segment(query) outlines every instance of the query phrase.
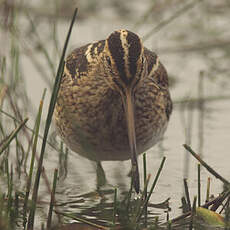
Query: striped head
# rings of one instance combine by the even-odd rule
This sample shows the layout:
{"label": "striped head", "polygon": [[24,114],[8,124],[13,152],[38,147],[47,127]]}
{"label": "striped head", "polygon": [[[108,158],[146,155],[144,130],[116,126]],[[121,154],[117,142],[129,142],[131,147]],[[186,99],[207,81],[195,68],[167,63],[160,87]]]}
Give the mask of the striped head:
{"label": "striped head", "polygon": [[140,80],[144,78],[147,73],[147,63],[144,56],[144,48],[141,39],[134,33],[127,30],[119,30],[114,32],[106,39],[105,46],[103,54],[104,62],[105,74],[106,80],[110,87],[117,90],[121,93],[123,93],[125,89],[129,88],[132,90],[134,90],[136,86],[140,81]]}

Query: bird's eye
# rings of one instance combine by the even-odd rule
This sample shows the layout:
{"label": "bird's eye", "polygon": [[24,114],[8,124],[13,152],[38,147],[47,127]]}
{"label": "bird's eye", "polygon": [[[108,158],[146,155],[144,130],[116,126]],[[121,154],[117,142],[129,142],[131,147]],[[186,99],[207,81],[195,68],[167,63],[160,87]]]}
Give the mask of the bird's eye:
{"label": "bird's eye", "polygon": [[110,67],[111,65],[111,60],[109,56],[106,56],[106,60],[109,65]]}

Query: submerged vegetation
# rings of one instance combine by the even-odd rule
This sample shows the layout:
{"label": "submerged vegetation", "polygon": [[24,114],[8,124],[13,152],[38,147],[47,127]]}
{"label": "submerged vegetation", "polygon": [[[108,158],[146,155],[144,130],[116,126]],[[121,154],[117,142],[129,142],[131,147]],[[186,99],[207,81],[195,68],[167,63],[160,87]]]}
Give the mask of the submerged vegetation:
{"label": "submerged vegetation", "polygon": [[[162,174],[167,157],[162,157],[158,170],[151,175],[153,171],[147,168],[147,156],[143,154],[143,179],[144,183],[140,196],[134,194],[131,181],[129,190],[124,192],[115,186],[104,191],[99,189],[88,194],[79,194],[77,198],[85,200],[89,198],[93,200],[99,197],[103,200],[108,193],[112,197],[106,205],[87,208],[88,212],[80,214],[61,208],[62,203],[58,201],[56,194],[59,180],[65,178],[68,172],[68,151],[64,144],[54,140],[51,127],[52,115],[61,78],[65,54],[73,25],[85,20],[89,14],[93,17],[106,1],[97,4],[92,0],[85,4],[81,2],[73,6],[80,6],[79,15],[76,20],[76,9],[65,41],[59,41],[58,30],[58,20],[65,20],[70,22],[73,9],[72,3],[67,1],[66,5],[60,1],[53,1],[53,11],[46,9],[50,6],[41,8],[24,4],[24,1],[4,1],[0,2],[1,19],[0,84],[0,230],[20,229],[113,229],[230,229],[230,210],[229,206],[230,196],[230,189],[229,180],[220,174],[220,172],[203,160],[203,154],[208,153],[208,149],[203,150],[205,138],[204,133],[204,120],[206,104],[214,101],[230,99],[230,93],[225,93],[224,89],[229,87],[229,70],[230,43],[226,36],[218,37],[221,32],[221,28],[208,28],[205,35],[201,33],[202,38],[213,37],[214,39],[207,42],[198,41],[187,44],[180,44],[185,37],[193,36],[191,31],[183,31],[177,35],[180,45],[173,45],[158,48],[160,53],[195,53],[200,57],[204,57],[210,67],[206,72],[201,71],[198,77],[198,97],[191,97],[185,96],[174,99],[174,105],[176,109],[181,110],[181,119],[184,126],[185,139],[181,140],[181,145],[186,142],[184,146],[186,155],[190,154],[199,161],[197,165],[197,194],[191,198],[186,171],[184,177],[184,195],[181,200],[182,215],[170,218],[170,199],[160,200],[157,204],[153,204],[150,199],[154,194]],[[204,1],[200,0],[182,3],[177,0],[169,2],[165,1],[148,2],[146,10],[132,26],[136,29],[155,20],[155,27],[151,28],[142,38],[146,41],[159,31],[165,29],[171,23],[175,23],[178,19],[196,7],[208,18],[230,10],[229,1]],[[40,88],[41,96],[40,103],[36,104],[33,99],[28,96],[27,81],[25,77],[28,73],[33,78],[33,71],[38,73],[48,90]],[[111,1],[111,6],[115,13],[125,21],[133,20],[130,7],[122,1]],[[202,183],[201,166],[212,176],[223,183],[223,191],[219,194],[212,195],[210,177],[207,178],[207,186]],[[198,141],[198,154],[193,150],[191,141],[192,119],[192,114],[194,110],[198,111],[199,134]],[[45,154],[51,150],[56,152],[59,157],[59,162],[50,174],[44,165]],[[204,85],[208,80],[220,85],[220,94],[206,97]],[[190,29],[203,31],[205,26],[194,21]],[[152,208],[160,208],[165,211],[164,219],[159,215],[152,212]],[[49,34],[41,32],[42,23],[48,24]],[[172,84],[178,84],[179,80],[171,73],[170,78]],[[201,189],[207,189],[205,199],[201,197]],[[47,115],[43,105],[49,101],[49,107]],[[72,207],[84,206],[84,201],[78,205],[76,200]],[[33,67],[31,72],[28,68],[28,60]],[[30,78],[29,83],[36,84],[36,80]],[[48,198],[43,199],[44,189]],[[50,102],[47,93],[52,92]],[[189,112],[187,118],[183,111]],[[212,52],[218,50],[218,55]],[[229,160],[220,158],[220,161]],[[197,86],[193,86],[193,92]],[[23,23],[27,24],[24,29]],[[22,65],[23,60],[26,64]]]}

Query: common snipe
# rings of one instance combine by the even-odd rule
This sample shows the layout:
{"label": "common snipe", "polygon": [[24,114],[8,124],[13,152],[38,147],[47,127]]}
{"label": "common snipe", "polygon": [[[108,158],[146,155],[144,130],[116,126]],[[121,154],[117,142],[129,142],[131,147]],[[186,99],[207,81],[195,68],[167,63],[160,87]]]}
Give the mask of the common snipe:
{"label": "common snipe", "polygon": [[55,121],[59,134],[67,145],[74,151],[94,161],[123,160],[131,159],[132,163],[132,171],[134,182],[135,190],[139,192],[139,177],[137,155],[144,152],[158,142],[161,138],[166,129],[169,118],[172,111],[172,104],[168,87],[168,79],[166,70],[159,60],[156,54],[144,47],[139,37],[135,34],[127,30],[119,30],[112,33],[107,39],[88,44],[76,49],[67,57],[59,93],[55,110]]}

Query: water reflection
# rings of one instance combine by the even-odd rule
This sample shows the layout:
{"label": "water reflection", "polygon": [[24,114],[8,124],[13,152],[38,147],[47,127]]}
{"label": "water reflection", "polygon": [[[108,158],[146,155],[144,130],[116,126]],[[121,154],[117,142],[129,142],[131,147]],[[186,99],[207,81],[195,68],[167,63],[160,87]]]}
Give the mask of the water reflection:
{"label": "water reflection", "polygon": [[[65,202],[68,200],[68,194],[61,193],[57,192],[57,199],[60,201],[59,197],[67,196],[66,197],[64,202],[58,202],[57,207],[58,212],[70,214],[74,217],[78,218],[82,218],[104,226],[106,226],[114,221],[113,219],[114,213],[114,189],[110,188],[107,186],[108,188],[101,189],[100,191],[96,191],[85,194],[77,195],[75,197],[72,195],[69,202]],[[128,190],[119,194],[116,205],[117,214],[115,218],[116,222],[122,225],[125,225],[130,222],[137,210],[136,209],[140,202],[140,197],[138,197],[133,193],[131,198]],[[152,223],[155,219],[156,216],[164,215],[159,220],[159,222],[164,221],[166,216],[166,212],[170,211],[169,204],[169,199],[157,204],[150,202],[148,206],[148,213],[147,211],[148,219],[148,224]],[[140,223],[144,224],[144,217],[140,218]],[[66,221],[67,223],[71,220],[67,217]]]}

